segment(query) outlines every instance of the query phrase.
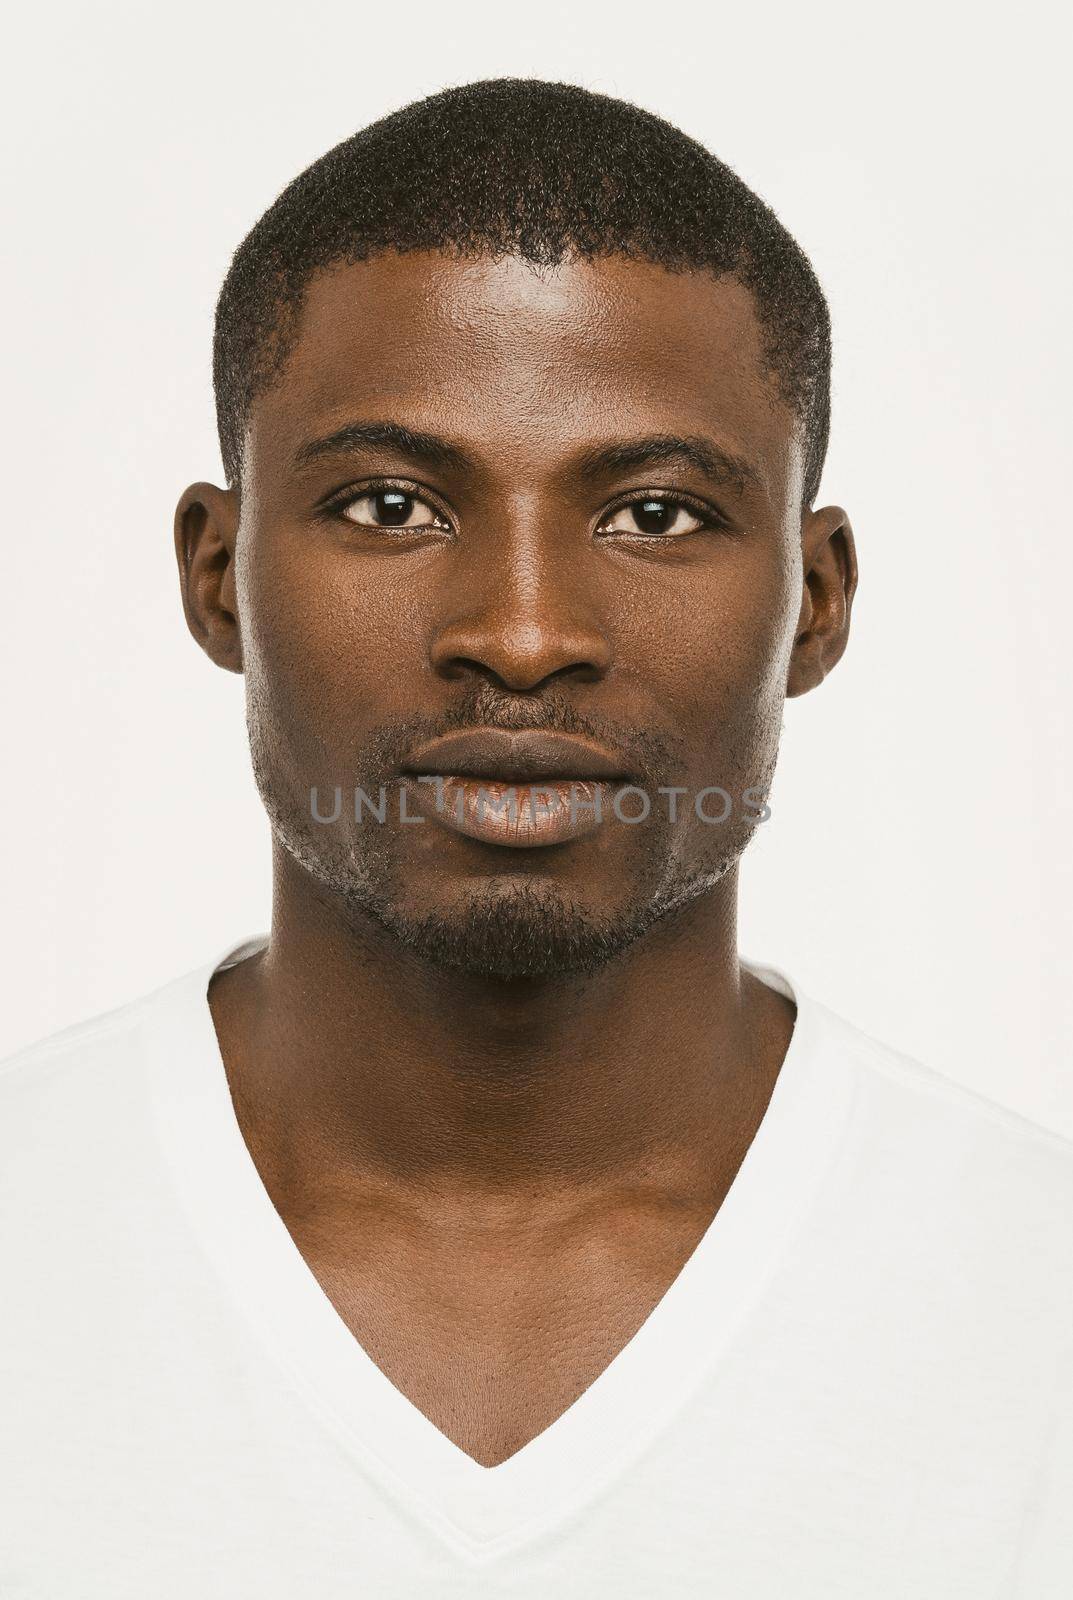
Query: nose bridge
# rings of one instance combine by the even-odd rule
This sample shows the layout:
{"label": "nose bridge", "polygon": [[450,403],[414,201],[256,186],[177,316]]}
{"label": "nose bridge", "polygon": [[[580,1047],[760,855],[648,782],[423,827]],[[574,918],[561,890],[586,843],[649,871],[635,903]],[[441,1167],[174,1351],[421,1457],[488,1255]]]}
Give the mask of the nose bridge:
{"label": "nose bridge", "polygon": [[532,688],[546,677],[572,669],[594,676],[607,672],[611,662],[610,644],[598,597],[593,588],[584,528],[567,528],[532,501],[501,506],[494,524],[458,551],[431,651],[432,665],[441,672],[469,664],[489,670],[514,689]]}

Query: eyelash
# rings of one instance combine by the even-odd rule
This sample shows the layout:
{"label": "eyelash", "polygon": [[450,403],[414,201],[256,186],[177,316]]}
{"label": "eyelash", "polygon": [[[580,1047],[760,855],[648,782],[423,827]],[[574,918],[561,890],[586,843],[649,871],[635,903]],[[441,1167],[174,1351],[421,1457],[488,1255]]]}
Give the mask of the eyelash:
{"label": "eyelash", "polygon": [[[619,511],[649,500],[658,501],[670,507],[685,509],[699,520],[701,527],[693,532],[716,531],[729,532],[730,523],[709,504],[679,491],[668,491],[657,489],[634,490],[608,508],[601,519],[601,523],[612,517]],[[627,536],[634,540],[645,540],[651,543],[671,543],[690,536],[686,535],[669,536],[658,534],[648,534],[638,531]]]}
{"label": "eyelash", "polygon": [[[357,487],[349,487],[336,493],[323,503],[321,508],[326,515],[340,514],[355,501],[381,492],[393,490],[408,495],[427,504],[438,515],[449,521],[448,514],[434,504],[425,491],[418,491],[415,486],[404,481],[388,479],[373,479]],[[394,529],[387,527],[379,531],[398,534],[413,533],[415,529]],[[353,527],[358,525],[351,519],[344,519]]]}
{"label": "eyelash", "polygon": [[[699,532],[711,530],[729,531],[731,525],[713,507],[680,491],[671,492],[655,489],[634,490],[626,497],[619,500],[604,512],[601,523],[614,516],[617,512],[647,500],[658,500],[672,507],[685,509],[701,522]],[[408,495],[427,504],[438,515],[450,521],[448,514],[435,505],[425,492],[404,481],[388,479],[373,479],[358,487],[346,487],[322,503],[322,509],[327,515],[340,514],[354,501],[383,491],[394,490]],[[654,543],[671,543],[688,535],[671,536],[638,532],[627,537]],[[404,534],[419,531],[414,529],[394,529],[386,527],[378,532]],[[354,526],[352,519],[344,519]]]}

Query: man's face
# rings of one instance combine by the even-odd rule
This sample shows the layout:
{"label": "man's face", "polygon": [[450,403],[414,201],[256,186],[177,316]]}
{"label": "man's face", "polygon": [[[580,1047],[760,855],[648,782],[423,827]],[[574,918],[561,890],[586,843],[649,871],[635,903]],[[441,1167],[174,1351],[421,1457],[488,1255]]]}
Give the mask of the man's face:
{"label": "man's face", "polygon": [[[739,283],[617,258],[536,271],[518,258],[463,260],[432,253],[383,256],[318,275],[310,284],[294,350],[278,382],[255,403],[246,442],[234,581],[254,769],[278,841],[356,923],[371,916],[427,961],[499,979],[590,971],[721,881],[749,840],[771,778],[802,596],[802,451],[799,430],[766,371],[752,299]],[[620,777],[575,792],[576,828],[546,822],[557,801],[513,783],[513,803],[535,826],[495,831],[500,792],[483,783],[491,827],[458,828],[472,813],[473,773],[468,787],[417,781],[451,772],[451,758],[411,761],[418,744],[459,728],[548,730],[581,736],[611,755]],[[401,434],[310,448],[352,424],[384,424],[442,441],[448,449],[415,451]],[[639,447],[668,435],[701,443],[712,459]]]}

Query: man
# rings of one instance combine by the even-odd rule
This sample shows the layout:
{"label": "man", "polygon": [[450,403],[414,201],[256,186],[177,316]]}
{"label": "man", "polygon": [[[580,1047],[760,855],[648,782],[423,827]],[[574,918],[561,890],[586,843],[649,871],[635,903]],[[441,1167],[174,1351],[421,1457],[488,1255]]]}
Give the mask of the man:
{"label": "man", "polygon": [[814,688],[844,653],[857,574],[846,513],[815,502],[828,432],[830,344],[826,305],[807,260],[767,208],[714,157],[652,114],[570,85],[503,79],[450,90],[389,116],[328,153],[284,191],[238,249],[217,305],[214,375],[227,488],[195,482],[180,497],[174,526],[187,623],[214,663],[245,675],[253,769],[273,828],[273,923],[163,989],[21,1053],[3,1075],[6,1426],[0,1592],[21,1597],[660,1597],[820,1600],[1035,1600],[1073,1593],[1070,1530],[1073,1152],[1068,1143],[865,1037],[775,970],[742,964],[734,937],[738,858],[765,815],[785,698]]}

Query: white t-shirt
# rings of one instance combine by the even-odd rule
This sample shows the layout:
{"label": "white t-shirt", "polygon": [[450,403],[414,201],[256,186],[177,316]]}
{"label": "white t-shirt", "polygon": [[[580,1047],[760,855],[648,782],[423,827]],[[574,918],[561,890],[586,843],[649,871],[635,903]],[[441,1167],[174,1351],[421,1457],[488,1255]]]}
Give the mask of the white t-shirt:
{"label": "white t-shirt", "polygon": [[638,1332],[576,1404],[503,1465],[482,1468],[438,1431],[377,1369],[331,1306],[269,1200],[236,1122],[205,992],[213,969],[259,944],[249,940],[132,1004],[59,1033],[9,1059],[0,1073],[0,1597],[11,1600],[667,1600],[1071,1600],[1073,1574],[1073,1145],[869,1039],[767,967],[753,970],[797,1001],[796,1029],[766,1114],[724,1203],[686,1266]]}

